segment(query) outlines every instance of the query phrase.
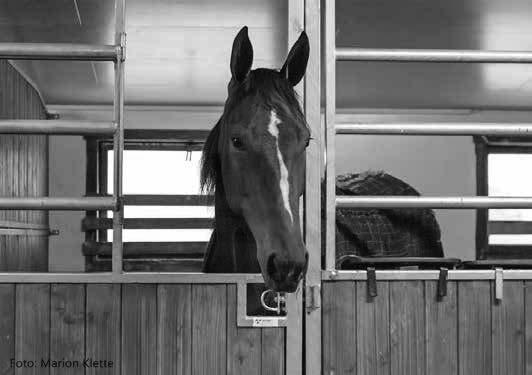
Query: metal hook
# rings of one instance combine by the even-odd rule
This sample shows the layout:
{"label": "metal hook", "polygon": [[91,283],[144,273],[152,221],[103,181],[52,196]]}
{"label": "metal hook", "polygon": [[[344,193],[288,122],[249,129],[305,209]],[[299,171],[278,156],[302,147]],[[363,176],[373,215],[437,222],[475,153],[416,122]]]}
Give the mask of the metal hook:
{"label": "metal hook", "polygon": [[[282,312],[282,306],[285,302],[285,296],[282,294],[278,292],[273,291],[272,289],[267,289],[269,290],[266,290],[262,293],[260,298],[262,307],[268,311],[276,312],[279,316]],[[277,306],[275,307],[268,306],[265,301],[265,299],[266,295],[271,292],[276,294],[276,297],[274,297],[274,301],[276,302]]]}

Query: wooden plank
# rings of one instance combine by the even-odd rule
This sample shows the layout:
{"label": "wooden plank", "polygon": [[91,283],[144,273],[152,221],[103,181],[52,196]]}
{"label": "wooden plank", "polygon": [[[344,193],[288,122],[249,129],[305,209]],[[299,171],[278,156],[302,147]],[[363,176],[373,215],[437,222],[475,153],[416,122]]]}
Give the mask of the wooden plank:
{"label": "wooden plank", "polygon": [[16,368],[15,375],[41,375],[49,373],[49,369],[41,368],[41,359],[45,360],[49,358],[50,350],[50,284],[17,284],[16,288],[15,357],[18,360],[27,360],[36,361],[33,367],[27,367]]}
{"label": "wooden plank", "polygon": [[[124,219],[124,228],[127,229],[212,229],[214,220],[211,218],[190,218],[128,218]],[[88,231],[104,229],[112,229],[113,222],[111,218],[107,218],[85,217],[82,221],[82,231]]]}
{"label": "wooden plank", "polygon": [[15,284],[0,284],[0,374],[5,375],[14,375],[14,369],[11,365],[11,359],[15,357],[15,288]]}
{"label": "wooden plank", "polygon": [[50,332],[51,337],[50,344],[50,354],[49,358],[52,360],[60,360],[71,361],[76,364],[71,367],[67,366],[52,367],[50,370],[50,375],[85,375],[85,370],[83,366],[83,361],[85,357],[85,285],[81,284],[51,284],[51,299],[50,303],[51,307]]}
{"label": "wooden plank", "polygon": [[122,285],[122,355],[121,360],[122,374],[127,375],[136,374],[140,375],[149,374],[153,374],[157,372],[156,356],[157,346],[156,341],[157,329],[156,325],[157,321],[156,302],[157,292],[156,285],[140,284]]}
{"label": "wooden plank", "polygon": [[525,284],[525,374],[532,374],[532,281],[526,281]]}
{"label": "wooden plank", "polygon": [[322,324],[323,330],[323,374],[351,374],[356,372],[357,365],[356,350],[356,315],[355,302],[356,298],[355,283],[351,281],[340,281],[338,282],[324,282],[322,285],[323,290],[322,294],[323,298],[322,305],[323,320]]}
{"label": "wooden plank", "polygon": [[125,205],[144,206],[156,206],[160,205],[171,206],[212,206],[214,202],[213,196],[205,195],[125,195],[124,198]]}
{"label": "wooden plank", "polygon": [[159,375],[173,374],[174,375],[186,375],[191,374],[191,348],[192,344],[191,329],[192,325],[191,306],[191,284],[175,285],[168,285],[162,284],[158,286],[157,303],[158,324],[157,373]]}
{"label": "wooden plank", "polygon": [[[202,257],[207,246],[207,242],[124,242],[124,257],[130,257],[139,256],[152,257],[160,255],[169,256],[198,257]],[[84,255],[88,256],[97,255],[106,257],[110,257],[112,252],[112,242],[84,242],[82,251]]]}
{"label": "wooden plank", "polygon": [[285,339],[285,329],[279,328],[262,328],[262,350],[261,359],[262,375],[285,375],[285,362],[286,364],[285,355],[286,350]]}
{"label": "wooden plank", "polygon": [[226,350],[227,328],[226,322],[227,312],[227,294],[226,285],[200,284],[192,286],[192,373],[196,375],[226,374]]}
{"label": "wooden plank", "polygon": [[390,316],[391,374],[400,374],[411,375],[418,374],[423,375],[425,372],[425,329],[424,312],[425,308],[424,297],[424,286],[423,281],[395,281],[390,283]]}
{"label": "wooden plank", "polygon": [[437,375],[453,375],[458,373],[458,369],[457,337],[457,282],[448,282],[447,289],[447,295],[439,300],[437,296],[438,285],[437,281],[425,281],[425,310],[426,320],[425,324],[426,330],[426,374]]}
{"label": "wooden plank", "polygon": [[372,299],[368,299],[367,288],[367,281],[356,282],[356,342],[357,374],[390,374],[390,348],[389,331],[390,327],[389,292],[389,282],[385,281],[381,281],[377,282],[378,295]]}
{"label": "wooden plank", "polygon": [[257,328],[237,327],[237,298],[236,285],[227,285],[227,374],[236,375],[240,374],[245,375],[261,374],[261,355],[262,351],[261,342],[261,330]]}
{"label": "wooden plank", "polygon": [[532,222],[528,221],[488,221],[488,234],[532,234]]}
{"label": "wooden plank", "polygon": [[104,361],[102,367],[94,367],[86,369],[86,375],[116,375],[120,374],[120,352],[121,312],[121,284],[88,284],[86,287],[86,352],[85,357],[101,361]]}
{"label": "wooden plank", "polygon": [[458,329],[459,335],[458,340],[459,348],[458,352],[459,374],[468,375],[489,375],[492,373],[491,358],[492,354],[491,347],[491,309],[490,286],[489,281],[460,281],[458,284]]}
{"label": "wooden plank", "polygon": [[[492,351],[493,375],[524,374],[525,336],[524,315],[525,311],[524,298],[524,285],[523,281],[504,281],[503,286],[503,299],[496,303],[492,304]],[[494,299],[494,295],[492,295],[492,302]]]}

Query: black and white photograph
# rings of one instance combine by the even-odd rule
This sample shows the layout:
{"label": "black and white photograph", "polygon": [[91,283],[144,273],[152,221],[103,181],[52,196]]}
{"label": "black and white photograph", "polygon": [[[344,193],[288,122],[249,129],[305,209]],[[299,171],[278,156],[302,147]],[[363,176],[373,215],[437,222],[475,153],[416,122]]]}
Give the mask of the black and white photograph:
{"label": "black and white photograph", "polygon": [[0,375],[532,375],[532,1],[523,0],[0,0]]}

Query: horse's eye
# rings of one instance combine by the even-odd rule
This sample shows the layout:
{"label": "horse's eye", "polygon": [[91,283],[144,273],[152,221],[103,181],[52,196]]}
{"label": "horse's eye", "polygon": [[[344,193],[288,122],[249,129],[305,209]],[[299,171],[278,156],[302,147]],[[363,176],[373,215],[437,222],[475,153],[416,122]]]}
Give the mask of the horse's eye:
{"label": "horse's eye", "polygon": [[232,143],[235,148],[240,148],[244,145],[243,144],[241,139],[237,137],[232,137],[234,138],[231,138]]}

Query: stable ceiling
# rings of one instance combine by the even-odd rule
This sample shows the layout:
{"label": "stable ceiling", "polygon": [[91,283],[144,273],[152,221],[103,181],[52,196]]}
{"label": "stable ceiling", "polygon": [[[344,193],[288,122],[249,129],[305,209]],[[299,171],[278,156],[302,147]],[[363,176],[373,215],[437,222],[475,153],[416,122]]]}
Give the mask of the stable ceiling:
{"label": "stable ceiling", "polygon": [[[127,0],[127,30],[126,101],[130,104],[165,105],[206,105],[223,103],[229,76],[228,62],[233,37],[242,25],[247,24],[254,44],[256,66],[279,67],[286,53],[288,0],[188,0]],[[532,50],[532,2],[528,0],[402,0],[337,0],[337,45],[376,48],[420,48],[518,50]],[[374,108],[479,108],[532,109],[532,67],[521,65],[479,64],[464,65],[452,64],[355,63],[338,63],[338,103],[339,107]],[[1,0],[0,5],[0,41],[45,42],[112,43],[114,31],[114,2],[110,0]],[[47,104],[106,104],[111,102],[113,75],[112,64],[80,62],[37,62],[16,63],[39,88]]]}

